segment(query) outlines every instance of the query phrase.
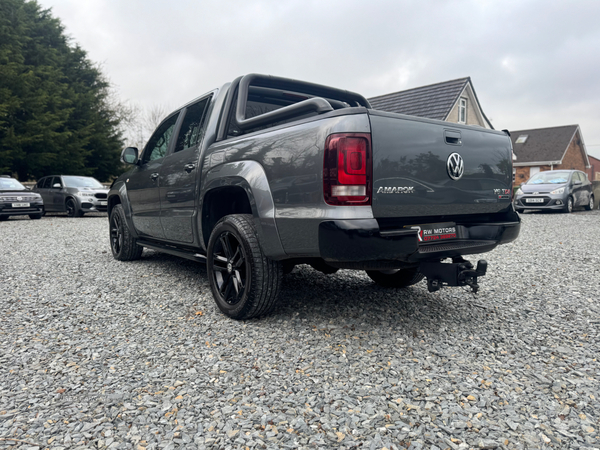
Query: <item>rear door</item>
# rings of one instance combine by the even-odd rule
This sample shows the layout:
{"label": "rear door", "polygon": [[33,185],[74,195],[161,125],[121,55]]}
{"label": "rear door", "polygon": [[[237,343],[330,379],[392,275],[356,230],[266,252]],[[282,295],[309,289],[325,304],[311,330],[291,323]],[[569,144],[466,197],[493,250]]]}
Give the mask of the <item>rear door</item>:
{"label": "rear door", "polygon": [[200,144],[204,135],[206,113],[210,100],[209,96],[185,108],[182,112],[181,125],[171,154],[165,157],[159,171],[159,186],[161,209],[161,224],[166,239],[187,243],[192,243],[194,239],[193,224],[197,196],[196,187],[200,169],[199,160]]}
{"label": "rear door", "polygon": [[34,190],[35,192],[39,193],[42,197],[44,203],[44,207],[46,211],[51,211],[52,209],[48,195],[48,187],[51,182],[52,177],[44,177],[38,181]]}
{"label": "rear door", "polygon": [[126,182],[128,195],[132,211],[132,218],[134,226],[141,235],[157,238],[165,238],[160,219],[159,172],[165,157],[169,150],[179,115],[179,111],[166,119],[157,129],[148,142],[142,154],[140,164],[132,170]]}
{"label": "rear door", "polygon": [[502,132],[452,124],[376,111],[370,111],[373,152],[373,198],[372,207],[375,218],[404,218],[435,216],[454,216],[463,214],[492,213],[508,208],[511,200],[512,155],[509,137]]}

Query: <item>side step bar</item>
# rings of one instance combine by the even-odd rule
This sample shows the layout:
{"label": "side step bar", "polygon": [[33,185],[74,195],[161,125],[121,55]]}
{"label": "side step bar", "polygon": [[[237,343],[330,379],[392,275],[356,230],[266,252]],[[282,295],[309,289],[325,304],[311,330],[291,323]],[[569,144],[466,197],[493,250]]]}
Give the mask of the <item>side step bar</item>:
{"label": "side step bar", "polygon": [[163,245],[148,241],[138,240],[137,244],[141,246],[155,250],[159,252],[165,253],[181,257],[198,262],[204,263],[208,262],[207,261],[206,255],[201,254],[193,251],[187,251],[177,248],[166,245]]}

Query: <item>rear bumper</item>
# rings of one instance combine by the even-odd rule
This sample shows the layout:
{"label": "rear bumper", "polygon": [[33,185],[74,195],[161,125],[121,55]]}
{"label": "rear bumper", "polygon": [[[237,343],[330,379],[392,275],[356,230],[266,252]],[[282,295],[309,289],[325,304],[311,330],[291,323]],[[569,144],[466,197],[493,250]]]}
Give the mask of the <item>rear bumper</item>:
{"label": "rear bumper", "polygon": [[458,238],[454,240],[432,243],[419,243],[416,229],[380,230],[377,220],[373,219],[323,221],[319,227],[319,245],[321,257],[333,265],[344,265],[344,263],[362,263],[366,267],[374,265],[367,262],[380,262],[393,266],[395,262],[399,266],[417,264],[423,261],[438,261],[443,258],[487,252],[499,245],[511,242],[518,237],[520,230],[520,220],[517,216],[515,221],[488,223],[456,223]]}

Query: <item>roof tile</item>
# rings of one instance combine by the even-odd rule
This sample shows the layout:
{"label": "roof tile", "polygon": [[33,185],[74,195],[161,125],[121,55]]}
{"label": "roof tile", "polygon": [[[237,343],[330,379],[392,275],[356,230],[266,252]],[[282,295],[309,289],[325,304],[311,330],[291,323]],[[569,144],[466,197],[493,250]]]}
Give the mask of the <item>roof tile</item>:
{"label": "roof tile", "polygon": [[374,109],[441,120],[445,120],[458,98],[469,81],[471,77],[467,77],[458,79],[416,88],[375,97],[368,99]]}

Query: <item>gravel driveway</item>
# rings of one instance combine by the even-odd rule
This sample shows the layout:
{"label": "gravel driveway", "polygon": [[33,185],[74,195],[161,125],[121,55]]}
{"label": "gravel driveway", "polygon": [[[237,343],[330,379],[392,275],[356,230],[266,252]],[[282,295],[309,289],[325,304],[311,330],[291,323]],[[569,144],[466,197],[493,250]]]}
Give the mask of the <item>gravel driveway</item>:
{"label": "gravel driveway", "polygon": [[524,214],[521,238],[484,256],[490,265],[477,296],[458,287],[428,294],[425,282],[398,292],[379,288],[360,272],[342,271],[328,277],[302,265],[285,278],[280,305],[267,317],[240,323],[227,318],[214,306],[203,265],[146,250],[141,260],[126,263],[113,260],[108,244],[108,222],[105,214],[75,219],[55,215],[37,221],[13,218],[0,224],[0,448],[167,448],[256,449],[337,448],[394,449],[543,448],[600,449],[600,298],[600,210],[570,214]]}

